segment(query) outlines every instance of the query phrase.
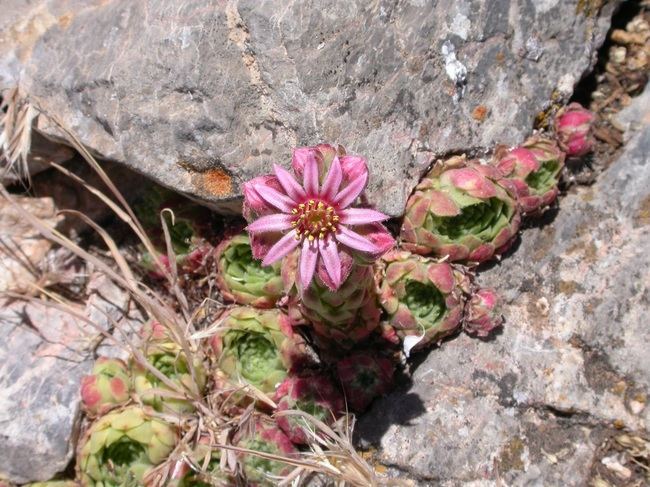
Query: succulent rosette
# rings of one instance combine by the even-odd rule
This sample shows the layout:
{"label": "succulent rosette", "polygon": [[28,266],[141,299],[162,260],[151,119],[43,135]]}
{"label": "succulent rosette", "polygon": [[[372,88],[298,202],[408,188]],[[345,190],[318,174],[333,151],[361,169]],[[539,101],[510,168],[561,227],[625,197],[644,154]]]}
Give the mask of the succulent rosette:
{"label": "succulent rosette", "polygon": [[[276,411],[299,410],[305,412],[326,424],[331,423],[345,410],[345,403],[341,393],[327,375],[313,373],[305,376],[292,375],[286,378],[278,388],[275,395],[274,400],[278,406]],[[277,424],[294,444],[308,444],[308,438],[305,432],[306,423],[303,417],[288,415],[281,415],[276,418]]]}
{"label": "succulent rosette", "polygon": [[204,236],[210,229],[211,215],[208,209],[196,204],[188,204],[184,198],[170,190],[160,187],[154,187],[146,191],[143,196],[134,206],[136,214],[155,246],[164,253],[166,246],[161,221],[161,212],[165,209],[170,209],[174,213],[173,222],[171,215],[165,214],[172,245],[176,255],[184,255],[190,252],[193,239]]}
{"label": "succulent rosette", "polygon": [[[297,452],[295,446],[279,427],[273,422],[259,418],[255,424],[255,430],[250,434],[242,436],[237,443],[239,447],[258,452],[273,454],[282,457],[293,457]],[[247,484],[253,487],[277,485],[277,481],[272,478],[288,474],[294,467],[278,460],[272,460],[248,453],[240,453],[242,467],[247,479]]]}
{"label": "succulent rosette", "polygon": [[221,330],[212,343],[219,357],[218,362],[219,368],[232,380],[241,380],[254,386],[265,393],[273,393],[278,385],[284,380],[288,372],[297,369],[309,361],[307,346],[301,336],[293,332],[288,316],[278,309],[262,310],[246,307],[237,307],[228,311],[222,320]]}
{"label": "succulent rosette", "polygon": [[144,410],[138,407],[130,407],[123,410],[111,412],[97,420],[88,430],[82,440],[77,460],[78,475],[83,485],[89,487],[115,487],[129,485],[145,485],[145,478],[152,468],[164,461],[173,449],[177,439],[177,433],[174,427],[167,423],[147,415]]}
{"label": "succulent rosette", "polygon": [[522,212],[526,214],[534,213],[548,206],[554,202],[559,192],[558,184],[564,160],[564,156],[553,141],[536,136],[529,139],[523,146],[514,148],[499,156],[496,166],[505,177],[499,182],[515,196]]}
{"label": "succulent rosette", "polygon": [[464,156],[456,156],[436,165],[418,185],[407,203],[405,218],[401,230],[402,247],[412,252],[424,255],[432,254],[439,257],[447,257],[452,261],[483,262],[506,249],[516,236],[520,223],[520,217],[515,200],[496,182],[502,177],[497,169],[491,166],[467,162]]}
{"label": "succulent rosette", "polygon": [[557,114],[555,120],[555,131],[557,139],[562,150],[570,157],[581,157],[592,151],[595,144],[592,133],[592,128],[595,118],[595,114],[586,109],[579,104],[574,102],[563,108]]}
{"label": "succulent rosette", "polygon": [[127,366],[122,360],[118,359],[103,357],[99,357],[95,363],[90,375],[84,376],[81,381],[81,396],[84,409],[89,416],[93,417],[104,414],[111,409],[128,401],[130,397],[130,392],[131,380],[129,375]]}
{"label": "succulent rosette", "polygon": [[440,262],[404,251],[396,250],[385,255],[378,264],[376,277],[379,299],[388,316],[388,321],[402,339],[410,335],[422,337],[415,348],[420,349],[438,341],[456,330],[461,324],[465,301],[464,297],[469,288],[469,280],[465,274],[447,262]]}
{"label": "succulent rosette", "polygon": [[[50,480],[50,481],[30,483],[25,485],[24,487],[78,487],[79,485],[78,483],[72,480]],[[1,480],[0,482],[0,487],[4,487]]]}
{"label": "succulent rosette", "polygon": [[[327,273],[318,268],[310,286],[299,293],[292,292],[288,302],[290,316],[294,325],[307,324],[322,338],[336,341],[337,345],[348,347],[368,336],[378,326],[381,313],[375,295],[373,281],[373,271],[371,266],[353,263],[350,257],[342,255],[342,267],[345,277],[342,283],[336,291],[332,291],[332,284],[328,277]],[[291,284],[296,279],[290,273],[292,268],[298,274],[295,253],[286,258],[283,265],[283,276],[287,289],[292,290]]]}
{"label": "succulent rosette", "polygon": [[[160,324],[154,321],[148,323],[144,328],[142,333],[146,340],[144,347],[144,354],[148,363],[156,369],[189,395],[198,395],[202,393],[206,383],[206,374],[205,369],[199,357],[193,357],[192,362],[194,373],[193,378],[190,365],[181,346],[170,339],[166,329]],[[173,389],[150,370],[142,364],[132,359],[131,366],[133,377],[134,391],[144,403],[150,405],[158,411],[166,412],[171,411],[181,413],[193,411],[194,407],[190,400],[179,397],[179,392]]]}
{"label": "succulent rosette", "polygon": [[479,337],[487,337],[492,330],[502,325],[503,319],[499,307],[499,298],[495,291],[491,289],[478,289],[473,294],[466,306],[466,315],[464,319],[464,329],[468,334],[475,335]]}
{"label": "succulent rosette", "polygon": [[341,254],[371,262],[394,243],[387,229],[378,223],[387,219],[386,215],[372,209],[352,207],[364,190],[368,181],[367,164],[362,157],[347,155],[327,145],[294,149],[292,165],[295,176],[302,180],[301,185],[289,171],[278,165],[274,165],[274,175],[255,178],[244,185],[244,215],[250,223],[247,228],[251,238],[254,257],[263,259],[262,264],[267,266],[279,261],[297,248],[299,253],[298,278],[300,291],[306,289],[311,282],[319,263],[327,275],[333,290],[337,290],[345,279]]}
{"label": "succulent rosette", "polygon": [[393,361],[372,351],[359,351],[349,355],[337,362],[336,366],[339,379],[343,388],[348,406],[352,411],[361,412],[366,409],[375,398],[388,392],[392,386],[395,367]]}
{"label": "succulent rosette", "polygon": [[262,266],[259,260],[253,257],[249,237],[245,232],[222,241],[216,248],[216,256],[218,264],[218,272],[216,276],[217,283],[224,298],[237,303],[262,308],[268,308],[273,307],[283,294],[283,284],[279,262],[269,266]]}

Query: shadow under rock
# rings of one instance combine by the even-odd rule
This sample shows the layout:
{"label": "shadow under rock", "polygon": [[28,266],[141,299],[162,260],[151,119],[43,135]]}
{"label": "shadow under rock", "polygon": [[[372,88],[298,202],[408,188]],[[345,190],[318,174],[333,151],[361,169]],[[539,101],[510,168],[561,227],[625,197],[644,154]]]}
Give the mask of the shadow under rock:
{"label": "shadow under rock", "polygon": [[[396,374],[395,380],[396,388],[386,395],[374,401],[370,409],[360,416],[353,437],[354,444],[364,449],[379,445],[383,436],[392,425],[409,426],[412,420],[425,413],[426,409],[422,400],[417,393],[408,392],[412,389],[413,381],[411,375],[418,366],[424,362],[430,352],[435,352],[435,347],[424,351],[413,354],[407,364],[407,370],[399,370]],[[393,403],[398,403],[400,407],[394,407]]]}

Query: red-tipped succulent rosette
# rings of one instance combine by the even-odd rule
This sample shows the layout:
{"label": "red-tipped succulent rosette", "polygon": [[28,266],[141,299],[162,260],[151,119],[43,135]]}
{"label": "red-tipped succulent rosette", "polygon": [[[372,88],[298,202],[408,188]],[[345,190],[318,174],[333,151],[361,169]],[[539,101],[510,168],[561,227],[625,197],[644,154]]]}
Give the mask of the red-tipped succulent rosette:
{"label": "red-tipped succulent rosette", "polygon": [[540,136],[532,136],[523,145],[505,152],[497,150],[497,161],[496,166],[503,176],[499,183],[507,188],[516,198],[521,210],[525,214],[535,213],[551,205],[556,199],[559,193],[558,185],[562,169],[564,165],[564,155],[554,141]]}
{"label": "red-tipped succulent rosette", "polygon": [[364,190],[368,181],[367,165],[362,157],[343,155],[329,145],[294,149],[292,163],[293,169],[301,184],[289,171],[278,165],[274,165],[274,175],[255,178],[244,185],[244,215],[250,223],[247,228],[250,234],[254,257],[262,259],[262,265],[271,265],[289,254],[297,247],[299,252],[299,286],[301,290],[309,286],[320,261],[326,272],[333,289],[338,289],[344,278],[340,253],[372,259],[378,257],[390,237],[388,230],[377,223],[388,219],[386,215],[373,209],[352,207]]}
{"label": "red-tipped succulent rosette", "polygon": [[378,293],[381,304],[387,313],[388,322],[402,339],[408,336],[420,337],[414,348],[420,349],[439,341],[459,328],[462,321],[465,302],[465,294],[469,289],[469,280],[465,273],[446,262],[440,262],[404,251],[394,250],[385,255],[378,263],[376,276]]}
{"label": "red-tipped succulent rosette", "polygon": [[127,366],[122,360],[113,358],[99,357],[93,367],[91,374],[83,377],[81,381],[81,392],[82,404],[87,414],[92,417],[103,415],[112,409],[129,401],[131,390],[131,380]]}
{"label": "red-tipped succulent rosette", "polygon": [[[274,399],[278,406],[276,411],[299,410],[308,413],[326,424],[331,424],[345,409],[345,403],[341,393],[327,375],[313,373],[305,376],[289,375],[277,389]],[[305,431],[309,424],[303,417],[290,415],[279,415],[276,420],[278,425],[294,444],[308,444],[308,436]]]}
{"label": "red-tipped succulent rosette", "polygon": [[479,337],[487,337],[491,331],[503,324],[503,317],[500,312],[499,303],[499,298],[496,292],[491,289],[479,289],[473,293],[466,307],[466,314],[464,320],[464,331],[471,335],[475,335]]}
{"label": "red-tipped succulent rosette", "polygon": [[594,113],[586,109],[579,104],[574,102],[563,108],[557,114],[555,120],[555,131],[558,142],[562,150],[566,153],[568,157],[582,157],[592,151],[595,144],[592,133],[592,128],[595,118]]}
{"label": "red-tipped succulent rosette", "polygon": [[414,253],[447,258],[451,261],[483,262],[504,251],[516,236],[520,223],[520,215],[515,201],[505,189],[498,184],[501,175],[495,167],[467,161],[464,156],[455,156],[443,162],[438,162],[417,187],[407,203],[405,218],[401,230],[402,247]]}
{"label": "red-tipped succulent rosette", "polygon": [[279,263],[268,266],[262,266],[259,260],[253,257],[249,237],[246,233],[238,233],[223,240],[215,249],[215,255],[217,263],[216,283],[224,299],[234,302],[259,308],[270,308],[274,306],[284,293],[283,282]]}
{"label": "red-tipped succulent rosette", "polygon": [[[237,447],[259,452],[268,453],[287,458],[296,457],[297,449],[283,431],[271,420],[260,416],[255,422],[254,431],[250,432],[241,432],[236,439]],[[260,486],[275,485],[274,478],[285,475],[293,469],[291,465],[278,460],[273,460],[249,453],[238,452],[242,469],[246,477],[248,486],[255,487]]]}
{"label": "red-tipped succulent rosette", "polygon": [[358,351],[349,355],[337,362],[336,366],[339,379],[343,388],[349,409],[355,412],[361,412],[366,409],[375,398],[388,392],[392,386],[395,366],[392,360],[373,351]]}

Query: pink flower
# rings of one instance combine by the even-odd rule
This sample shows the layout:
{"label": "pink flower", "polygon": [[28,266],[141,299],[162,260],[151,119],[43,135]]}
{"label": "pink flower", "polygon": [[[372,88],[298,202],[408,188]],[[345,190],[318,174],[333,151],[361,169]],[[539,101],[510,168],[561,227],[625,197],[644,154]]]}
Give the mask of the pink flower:
{"label": "pink flower", "polygon": [[254,256],[263,260],[262,264],[266,266],[278,261],[298,247],[300,251],[298,270],[299,282],[304,290],[308,287],[320,262],[333,288],[337,290],[346,277],[343,269],[341,253],[362,257],[371,262],[395,244],[387,229],[378,223],[387,219],[387,215],[372,209],[351,207],[364,190],[369,179],[365,160],[355,156],[345,156],[331,146],[321,145],[316,147],[299,148],[294,150],[292,164],[296,176],[302,179],[302,185],[283,167],[274,164],[275,175],[264,176],[253,179],[244,185],[244,215],[249,221],[254,220],[247,228],[251,238]]}

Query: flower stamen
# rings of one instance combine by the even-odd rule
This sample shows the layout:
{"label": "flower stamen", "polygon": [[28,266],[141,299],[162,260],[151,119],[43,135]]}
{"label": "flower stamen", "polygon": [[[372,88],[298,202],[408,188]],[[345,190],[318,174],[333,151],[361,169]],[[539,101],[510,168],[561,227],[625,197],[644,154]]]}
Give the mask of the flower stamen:
{"label": "flower stamen", "polygon": [[291,225],[295,230],[297,239],[307,238],[311,242],[317,239],[323,239],[330,233],[336,232],[338,223],[340,219],[335,210],[334,207],[321,200],[310,199],[306,203],[301,203],[290,212],[296,217],[292,220]]}

